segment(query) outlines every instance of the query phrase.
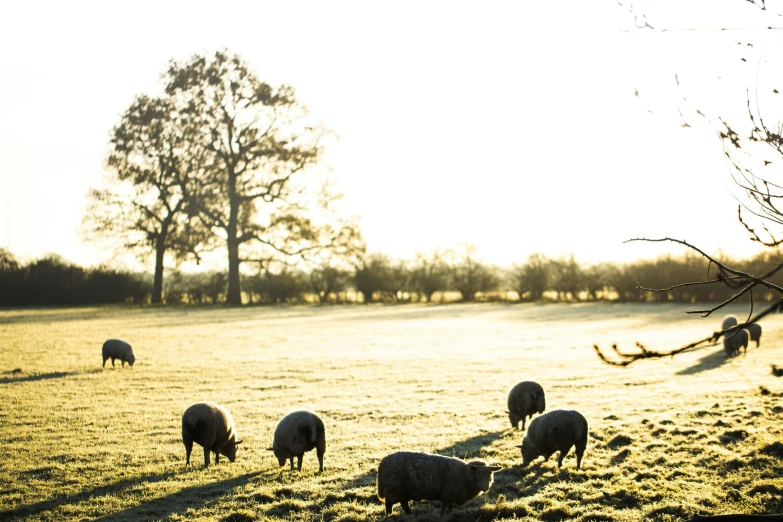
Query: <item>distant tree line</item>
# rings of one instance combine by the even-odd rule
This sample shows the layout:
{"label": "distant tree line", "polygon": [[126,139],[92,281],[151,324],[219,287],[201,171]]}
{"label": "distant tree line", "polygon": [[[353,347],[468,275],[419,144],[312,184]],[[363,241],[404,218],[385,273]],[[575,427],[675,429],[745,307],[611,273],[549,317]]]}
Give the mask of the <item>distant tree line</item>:
{"label": "distant tree line", "polygon": [[149,300],[151,286],[144,275],[104,268],[96,268],[86,269],[73,264],[56,255],[50,255],[26,264],[20,263],[13,254],[6,250],[0,248],[0,306],[80,305],[89,304],[132,303],[142,303]]}
{"label": "distant tree line", "polygon": [[[623,264],[603,263],[590,265],[578,262],[574,256],[553,258],[538,253],[530,255],[525,262],[502,268],[481,262],[474,247],[458,251],[434,252],[405,261],[379,253],[363,256],[352,266],[337,267],[328,263],[308,267],[279,264],[275,270],[265,264],[255,273],[242,273],[243,302],[253,304],[412,302],[550,301],[569,302],[592,301],[645,302],[718,302],[731,297],[733,290],[723,285],[680,285],[684,281],[703,281],[708,268],[702,257],[692,254],[669,256]],[[136,273],[105,268],[81,268],[53,254],[24,264],[7,251],[0,249],[0,306],[74,305],[116,303],[153,303],[153,274]],[[175,271],[164,281],[161,300],[167,304],[216,304],[228,302],[228,274],[220,271],[191,273]],[[771,254],[760,254],[744,261],[732,260],[734,266],[749,273],[764,273],[777,264]],[[769,301],[776,296],[759,290],[752,297],[757,301]],[[637,281],[650,287],[670,290],[653,292],[638,288]],[[783,286],[783,275],[775,274],[772,279]]]}

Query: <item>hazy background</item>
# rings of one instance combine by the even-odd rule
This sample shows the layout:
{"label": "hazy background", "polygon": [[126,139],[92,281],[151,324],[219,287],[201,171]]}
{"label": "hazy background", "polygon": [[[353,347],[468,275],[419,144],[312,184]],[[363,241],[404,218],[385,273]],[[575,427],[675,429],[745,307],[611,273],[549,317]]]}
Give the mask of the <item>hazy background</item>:
{"label": "hazy background", "polygon": [[[611,0],[595,2],[520,3],[401,2],[387,3],[339,2],[137,2],[132,5],[82,2],[2,5],[0,15],[0,245],[25,258],[55,252],[86,266],[113,259],[113,253],[82,242],[77,230],[85,212],[87,189],[100,184],[110,131],[136,94],[159,92],[158,79],[169,61],[226,47],[242,56],[263,81],[294,85],[302,103],[341,137],[325,158],[346,197],[344,211],[358,216],[369,249],[403,257],[460,243],[474,243],[487,263],[509,264],[537,251],[554,256],[572,253],[585,262],[653,257],[674,248],[664,245],[622,245],[625,238],[668,235],[688,240],[711,252],[721,248],[739,258],[757,252],[736,218],[733,186],[713,127],[693,115],[695,107],[711,114],[741,114],[746,86],[764,80],[770,68],[765,50],[781,48],[777,31],[711,30],[724,27],[743,29],[769,25],[759,9],[739,1],[634,2],[653,25],[708,30],[659,33],[633,31],[634,17]],[[738,40],[755,42],[752,59],[742,63]]]}

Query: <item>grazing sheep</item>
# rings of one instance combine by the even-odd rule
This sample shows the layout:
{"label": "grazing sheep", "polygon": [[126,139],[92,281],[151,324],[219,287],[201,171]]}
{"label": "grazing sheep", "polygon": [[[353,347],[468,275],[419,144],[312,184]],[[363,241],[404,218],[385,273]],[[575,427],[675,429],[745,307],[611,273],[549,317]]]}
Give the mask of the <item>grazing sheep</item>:
{"label": "grazing sheep", "polygon": [[205,468],[209,466],[210,452],[215,452],[215,464],[219,463],[220,453],[228,458],[230,462],[234,462],[236,458],[236,447],[243,442],[237,438],[233,420],[229,412],[222,406],[209,402],[192,404],[184,413],[182,419],[182,436],[186,451],[186,465],[190,465],[190,458],[194,441],[204,448],[204,463]]}
{"label": "grazing sheep", "polygon": [[760,339],[762,332],[762,327],[756,323],[746,324],[745,329],[748,330],[750,336],[750,340],[756,342],[756,346],[759,347],[760,343]]}
{"label": "grazing sheep", "polygon": [[290,459],[291,470],[295,469],[293,459],[297,456],[297,469],[301,472],[303,454],[315,448],[319,463],[319,472],[323,472],[323,458],[326,447],[324,424],[315,413],[305,410],[290,412],[279,422],[274,433],[273,446],[267,449],[273,451],[278,460],[281,467],[285,465],[285,460]]}
{"label": "grazing sheep", "polygon": [[122,361],[122,367],[127,362],[132,367],[135,361],[135,356],[131,345],[125,341],[117,339],[109,339],[104,343],[102,348],[103,366],[104,367],[107,360],[111,358],[112,366],[115,366],[115,359]]}
{"label": "grazing sheep", "polygon": [[508,408],[507,412],[512,427],[516,429],[521,421],[523,430],[525,429],[526,419],[537,413],[543,413],[545,409],[545,396],[543,388],[538,383],[531,381],[523,381],[514,386],[509,392],[507,404]]}
{"label": "grazing sheep", "polygon": [[739,354],[740,348],[743,348],[745,354],[749,343],[750,334],[747,329],[740,329],[733,333],[730,333],[724,336],[723,344],[725,353],[729,357],[733,357]]}
{"label": "grazing sheep", "polygon": [[555,451],[559,451],[558,462],[558,467],[561,467],[563,459],[573,445],[575,448],[577,463],[577,469],[580,469],[582,457],[586,447],[588,434],[588,424],[586,420],[579,412],[572,410],[554,410],[533,420],[521,445],[515,446],[521,448],[524,467],[539,456],[543,456],[546,461]]}
{"label": "grazing sheep", "polygon": [[727,328],[738,325],[738,321],[735,315],[726,315],[722,320],[722,324],[721,328],[724,332]]}
{"label": "grazing sheep", "polygon": [[385,502],[386,514],[390,515],[394,504],[399,503],[406,514],[412,514],[408,504],[409,500],[439,500],[441,504],[441,515],[455,504],[461,505],[489,489],[493,480],[492,473],[501,470],[499,466],[489,466],[481,461],[464,462],[460,459],[423,453],[400,451],[384,457],[380,463],[377,475],[377,485],[378,497]]}

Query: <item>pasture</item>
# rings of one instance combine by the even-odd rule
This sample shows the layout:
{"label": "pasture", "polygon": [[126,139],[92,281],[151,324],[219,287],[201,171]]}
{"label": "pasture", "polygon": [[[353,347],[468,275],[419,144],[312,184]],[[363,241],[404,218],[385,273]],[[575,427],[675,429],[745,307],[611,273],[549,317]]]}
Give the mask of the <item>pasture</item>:
{"label": "pasture", "polygon": [[[726,360],[719,345],[664,360],[638,362],[625,369],[603,365],[593,353],[592,343],[629,349],[637,339],[652,349],[669,349],[703,337],[718,328],[722,314],[704,319],[686,315],[684,305],[563,304],[394,306],[195,308],[115,307],[0,311],[0,519],[61,520],[381,521],[385,518],[383,505],[375,495],[375,471],[382,456],[402,449],[476,458],[504,467],[490,490],[444,517],[455,522],[503,519],[534,520],[679,520],[695,514],[783,512],[783,399],[783,379],[770,375],[770,363],[783,364],[783,315],[766,317],[760,348],[750,347],[747,356]],[[544,385],[548,409],[579,409],[591,426],[582,471],[576,471],[573,451],[558,472],[555,458],[522,469],[519,448],[523,433],[511,429],[505,413],[507,392],[516,381],[532,379]],[[200,447],[194,448],[193,467],[186,469],[179,421],[187,405],[207,399],[228,407],[245,442],[236,459],[204,470]],[[315,452],[306,453],[301,473],[280,467],[269,450],[275,425],[284,414],[299,407],[318,411],[326,425],[325,473],[319,475]],[[132,342],[137,358],[134,368],[101,368],[101,344],[112,336]],[[412,502],[416,521],[439,521],[438,502]],[[406,520],[397,505],[392,518]],[[762,396],[759,385],[773,392]]]}

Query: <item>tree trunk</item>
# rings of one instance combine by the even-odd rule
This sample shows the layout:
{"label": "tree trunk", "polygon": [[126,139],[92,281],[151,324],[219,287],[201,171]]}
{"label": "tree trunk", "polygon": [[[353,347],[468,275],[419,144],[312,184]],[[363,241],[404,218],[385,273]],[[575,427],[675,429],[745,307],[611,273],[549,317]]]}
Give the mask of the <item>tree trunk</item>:
{"label": "tree trunk", "polygon": [[231,305],[242,305],[239,268],[239,244],[235,234],[233,238],[230,234],[227,240],[228,258],[228,278],[227,303]]}
{"label": "tree trunk", "polygon": [[228,223],[226,228],[227,238],[228,262],[228,274],[227,303],[231,305],[242,305],[239,268],[239,238],[237,237],[238,227],[238,222],[239,202],[236,195],[236,178],[233,167],[230,165],[228,171],[228,186],[229,214]]}
{"label": "tree trunk", "polygon": [[162,301],[162,290],[164,266],[164,257],[166,248],[167,230],[162,230],[156,239],[155,268],[151,301],[154,304],[160,304]]}

